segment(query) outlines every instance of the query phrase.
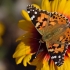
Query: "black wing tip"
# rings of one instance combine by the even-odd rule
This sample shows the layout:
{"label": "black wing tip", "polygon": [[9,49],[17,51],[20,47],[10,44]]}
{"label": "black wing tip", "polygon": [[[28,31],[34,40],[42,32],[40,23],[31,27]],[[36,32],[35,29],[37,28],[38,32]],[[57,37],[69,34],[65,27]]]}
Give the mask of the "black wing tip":
{"label": "black wing tip", "polygon": [[[31,4],[29,5],[27,5],[27,9],[35,9],[40,11],[42,10],[36,7]],[[43,11],[45,11],[44,9]]]}
{"label": "black wing tip", "polygon": [[29,5],[27,5],[27,10],[31,10],[30,9],[34,10],[35,9],[40,11],[50,13],[48,11],[44,10],[42,10],[36,7],[31,4]]}
{"label": "black wing tip", "polygon": [[64,61],[64,59],[62,59],[61,62],[57,62],[57,63],[55,62],[53,63],[59,67],[63,65]]}
{"label": "black wing tip", "polygon": [[34,7],[31,3],[30,5],[27,5],[27,9]]}
{"label": "black wing tip", "polygon": [[28,12],[36,8],[31,4],[32,5],[27,5],[27,10]]}

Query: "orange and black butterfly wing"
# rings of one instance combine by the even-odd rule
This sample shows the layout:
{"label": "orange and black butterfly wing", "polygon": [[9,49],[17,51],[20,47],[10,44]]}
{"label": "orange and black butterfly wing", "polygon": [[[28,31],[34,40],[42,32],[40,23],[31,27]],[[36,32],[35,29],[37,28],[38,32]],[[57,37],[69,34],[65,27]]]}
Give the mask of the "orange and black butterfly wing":
{"label": "orange and black butterfly wing", "polygon": [[[51,40],[50,39],[47,40],[50,40],[48,43],[46,43],[48,50],[49,53],[51,58],[57,66],[61,66],[63,64],[65,55],[68,48],[68,46],[70,42],[70,23],[66,17],[62,15],[55,12],[53,14],[52,12],[50,18],[49,22],[50,20],[49,24],[52,25],[51,29],[49,29]],[[54,29],[53,30],[53,28],[54,28]],[[48,32],[47,31],[47,33],[48,33]]]}
{"label": "orange and black butterfly wing", "polygon": [[39,32],[42,36],[44,32],[44,28],[48,25],[49,18],[48,20],[49,16],[49,13],[46,11],[39,9],[38,9],[32,5],[28,5],[27,7],[27,11],[31,19],[31,20],[33,23],[38,32]]}
{"label": "orange and black butterfly wing", "polygon": [[[60,49],[59,53],[58,51],[54,52],[56,51],[50,52],[49,53],[50,55],[52,60],[54,61],[55,65],[60,66],[64,63],[64,57],[66,53],[68,46],[69,45],[65,44],[64,47],[63,49],[61,44],[60,43],[58,47],[57,48],[58,49]],[[51,46],[53,47],[51,48],[55,50],[56,48],[56,47],[55,46]],[[62,49],[63,50],[61,50],[61,49]]]}

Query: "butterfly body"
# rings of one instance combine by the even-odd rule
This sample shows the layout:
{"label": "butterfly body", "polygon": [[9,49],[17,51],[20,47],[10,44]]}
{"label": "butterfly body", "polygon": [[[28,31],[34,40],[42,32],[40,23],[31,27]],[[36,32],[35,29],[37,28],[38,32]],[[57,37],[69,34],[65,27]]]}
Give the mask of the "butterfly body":
{"label": "butterfly body", "polygon": [[[57,24],[54,26],[52,26],[46,29],[49,29],[45,31],[43,36],[42,37],[44,38],[41,38],[45,41],[53,40],[54,42],[54,38],[55,40],[56,42],[56,39],[60,38],[59,37],[59,34],[62,34],[65,30],[67,27],[64,25],[57,25]],[[56,36],[58,37],[55,39],[55,38],[55,36]]]}
{"label": "butterfly body", "polygon": [[67,18],[62,15],[57,13],[58,12],[49,12],[42,10],[38,9],[31,5],[28,5],[27,10],[32,22],[33,22],[34,25],[37,30],[42,36],[42,42],[43,40],[46,44],[46,48],[47,48],[49,53],[51,57],[50,59],[52,59],[57,66],[61,66],[62,65],[64,61],[64,57],[65,53],[66,52],[68,47],[68,43],[70,43],[70,29],[68,25],[70,25],[67,23],[69,23]]}

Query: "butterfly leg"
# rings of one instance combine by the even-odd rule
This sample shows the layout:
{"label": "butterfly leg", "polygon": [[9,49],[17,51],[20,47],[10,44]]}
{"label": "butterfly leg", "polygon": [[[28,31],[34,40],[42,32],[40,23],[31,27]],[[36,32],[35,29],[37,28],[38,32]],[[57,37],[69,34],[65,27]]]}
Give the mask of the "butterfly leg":
{"label": "butterfly leg", "polygon": [[43,42],[39,41],[40,44],[37,52],[36,53],[35,59],[36,57],[39,53],[43,51],[43,49],[41,49],[41,45],[42,43]]}
{"label": "butterfly leg", "polygon": [[44,43],[41,39],[39,42],[39,46],[37,51],[32,57],[31,61],[33,61],[33,59],[35,59],[39,53],[43,51],[43,48],[41,48],[41,44]]}

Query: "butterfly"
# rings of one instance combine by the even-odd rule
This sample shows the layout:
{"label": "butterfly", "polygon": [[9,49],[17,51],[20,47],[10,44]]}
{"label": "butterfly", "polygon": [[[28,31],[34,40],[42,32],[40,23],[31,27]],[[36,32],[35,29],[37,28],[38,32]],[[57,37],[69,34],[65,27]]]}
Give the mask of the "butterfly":
{"label": "butterfly", "polygon": [[27,11],[30,17],[32,22],[34,25],[36,29],[40,34],[42,36],[41,41],[41,42],[45,42],[46,44],[46,50],[47,48],[50,55],[50,59],[52,59],[54,61],[55,65],[60,66],[62,65],[64,61],[64,57],[68,48],[68,46],[70,43],[70,23],[68,19],[63,15],[56,12],[49,12],[44,10],[38,9],[32,5],[28,5],[27,7]]}

